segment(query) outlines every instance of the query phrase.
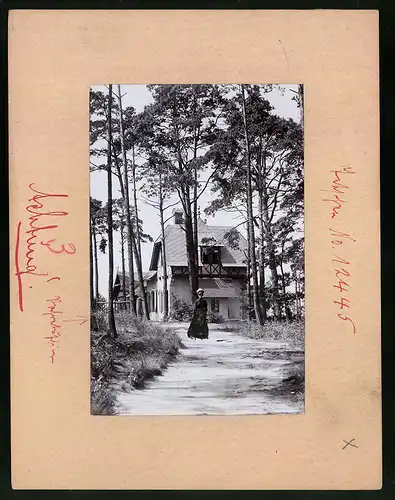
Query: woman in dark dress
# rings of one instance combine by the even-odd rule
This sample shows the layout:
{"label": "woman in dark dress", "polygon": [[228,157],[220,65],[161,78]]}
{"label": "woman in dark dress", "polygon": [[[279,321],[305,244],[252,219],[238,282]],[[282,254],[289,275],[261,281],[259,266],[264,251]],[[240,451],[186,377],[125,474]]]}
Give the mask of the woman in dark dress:
{"label": "woman in dark dress", "polygon": [[207,311],[207,301],[203,298],[204,292],[202,289],[198,289],[197,292],[198,298],[195,303],[194,306],[193,316],[187,334],[189,338],[208,339]]}

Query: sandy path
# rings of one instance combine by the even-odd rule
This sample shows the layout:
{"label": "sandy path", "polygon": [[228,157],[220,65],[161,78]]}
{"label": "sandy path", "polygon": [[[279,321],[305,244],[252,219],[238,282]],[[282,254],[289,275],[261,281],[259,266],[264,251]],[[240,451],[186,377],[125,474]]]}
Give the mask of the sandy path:
{"label": "sandy path", "polygon": [[167,368],[163,375],[148,383],[146,389],[118,393],[116,410],[119,415],[140,415],[253,414],[284,413],[301,413],[303,408],[293,400],[291,393],[285,394],[281,391],[285,365],[291,362],[292,355],[282,356],[272,356],[279,351],[284,352],[287,348],[286,343],[248,339],[233,332],[221,331],[221,325],[210,325],[210,338],[206,340],[189,340],[186,335],[187,324],[171,325],[181,337],[185,346],[180,352],[178,360]]}

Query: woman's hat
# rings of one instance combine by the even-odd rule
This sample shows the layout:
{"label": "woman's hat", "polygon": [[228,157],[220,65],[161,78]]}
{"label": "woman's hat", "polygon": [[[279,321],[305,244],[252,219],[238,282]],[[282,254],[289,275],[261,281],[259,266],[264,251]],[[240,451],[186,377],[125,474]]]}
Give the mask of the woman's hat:
{"label": "woman's hat", "polygon": [[200,288],[197,290],[197,293],[202,292],[204,293],[204,290]]}

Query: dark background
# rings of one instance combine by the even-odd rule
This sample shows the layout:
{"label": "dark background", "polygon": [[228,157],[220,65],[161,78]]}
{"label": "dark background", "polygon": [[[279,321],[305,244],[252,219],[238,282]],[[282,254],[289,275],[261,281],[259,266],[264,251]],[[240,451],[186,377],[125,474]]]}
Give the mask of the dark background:
{"label": "dark background", "polygon": [[[131,498],[138,500],[146,498],[197,499],[203,498],[218,499],[285,499],[356,500],[395,499],[395,336],[395,253],[394,248],[395,220],[395,207],[392,201],[395,189],[395,160],[394,156],[395,138],[395,80],[393,76],[395,65],[395,0],[380,1],[356,0],[319,1],[287,0],[213,0],[209,1],[189,0],[185,1],[175,0],[160,1],[156,0],[78,1],[55,0],[29,1],[0,1],[1,51],[2,67],[0,73],[2,94],[1,111],[3,129],[1,150],[4,155],[4,182],[0,184],[4,191],[1,200],[2,213],[6,215],[8,204],[8,168],[7,103],[8,99],[7,78],[7,32],[8,12],[12,9],[235,9],[370,9],[379,10],[380,16],[381,169],[381,227],[382,331],[383,399],[383,489],[378,491],[146,491],[11,491],[10,470],[10,428],[9,403],[10,399],[9,384],[9,303],[3,296],[1,317],[5,325],[0,336],[2,402],[0,409],[1,424],[0,459],[0,498],[27,499],[33,498],[44,499],[94,498],[103,499]],[[4,217],[2,227],[4,243],[8,237],[8,217]],[[3,245],[7,257],[2,262],[8,262],[8,247]],[[3,276],[7,279],[9,272],[4,269]],[[265,467],[262,463],[262,473]]]}

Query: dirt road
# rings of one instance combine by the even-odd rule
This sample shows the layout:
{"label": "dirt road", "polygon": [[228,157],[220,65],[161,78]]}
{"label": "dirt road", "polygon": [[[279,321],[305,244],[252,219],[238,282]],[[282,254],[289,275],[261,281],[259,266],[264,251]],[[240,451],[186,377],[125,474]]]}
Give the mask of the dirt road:
{"label": "dirt road", "polygon": [[169,324],[165,327],[173,327],[182,339],[185,346],[180,352],[177,361],[168,367],[164,374],[148,383],[146,389],[118,393],[117,398],[116,413],[122,415],[201,415],[299,413],[304,412],[303,401],[295,400],[292,389],[283,383],[286,374],[286,366],[301,359],[302,354],[294,352],[284,343],[271,341],[255,340],[243,337],[234,332],[224,331],[222,325],[210,325],[210,338],[206,340],[191,340],[186,337],[187,324]]}

